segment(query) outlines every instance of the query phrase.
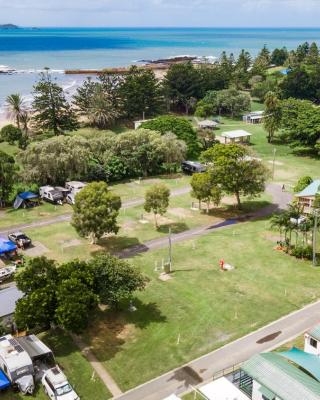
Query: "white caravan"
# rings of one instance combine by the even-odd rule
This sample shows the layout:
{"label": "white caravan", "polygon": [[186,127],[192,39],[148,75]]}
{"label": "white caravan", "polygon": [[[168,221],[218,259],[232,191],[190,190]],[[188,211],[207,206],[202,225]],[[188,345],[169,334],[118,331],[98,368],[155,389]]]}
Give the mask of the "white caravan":
{"label": "white caravan", "polygon": [[12,335],[7,335],[0,338],[0,367],[13,385],[16,385],[23,394],[32,394],[35,386],[34,381],[34,369],[32,361],[29,355]]}

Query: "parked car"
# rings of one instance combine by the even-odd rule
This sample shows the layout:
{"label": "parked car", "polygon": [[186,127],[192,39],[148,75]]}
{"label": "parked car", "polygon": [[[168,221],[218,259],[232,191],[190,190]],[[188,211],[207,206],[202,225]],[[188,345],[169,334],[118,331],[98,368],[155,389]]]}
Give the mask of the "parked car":
{"label": "parked car", "polygon": [[17,268],[15,267],[17,266],[10,266],[6,267],[0,268],[0,283],[5,280],[11,278],[15,273]]}
{"label": "parked car", "polygon": [[79,396],[76,393],[72,387],[69,383],[66,377],[57,365],[56,367],[50,369],[45,372],[41,380],[44,387],[45,392],[51,399],[56,400],[80,400]]}
{"label": "parked car", "polygon": [[74,205],[75,203],[75,194],[73,193],[69,193],[66,197],[66,202],[71,205]]}
{"label": "parked car", "polygon": [[190,161],[184,161],[181,163],[181,167],[182,171],[188,174],[199,173],[205,172],[206,170],[206,166],[198,162]]}
{"label": "parked car", "polygon": [[54,187],[50,186],[42,186],[44,187],[40,187],[39,192],[40,196],[42,199],[55,204],[59,204],[62,205],[63,203],[64,197],[63,193],[59,190],[56,190]]}
{"label": "parked car", "polygon": [[32,243],[31,239],[21,231],[16,231],[18,232],[9,233],[8,235],[8,239],[14,243],[20,248],[22,248],[29,247]]}

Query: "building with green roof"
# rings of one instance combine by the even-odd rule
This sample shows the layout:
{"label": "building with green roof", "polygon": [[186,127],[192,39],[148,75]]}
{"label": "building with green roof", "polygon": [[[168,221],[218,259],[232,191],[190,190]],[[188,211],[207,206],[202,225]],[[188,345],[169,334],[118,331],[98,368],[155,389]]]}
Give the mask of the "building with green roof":
{"label": "building with green roof", "polygon": [[313,204],[316,195],[320,194],[320,179],[316,179],[318,180],[315,180],[303,190],[300,192],[295,194],[295,196],[298,200],[300,205],[304,206],[304,212],[307,213],[311,213],[313,209]]}
{"label": "building with green roof", "polygon": [[[310,360],[310,369],[315,367],[315,360],[309,358],[297,353],[290,355],[280,354],[272,353],[262,353],[254,356],[243,364],[240,379],[240,388],[247,393],[248,397],[253,400],[320,400],[320,382],[308,372],[308,363]],[[296,362],[303,363],[303,367],[296,364]],[[291,360],[295,358],[294,363]]]}

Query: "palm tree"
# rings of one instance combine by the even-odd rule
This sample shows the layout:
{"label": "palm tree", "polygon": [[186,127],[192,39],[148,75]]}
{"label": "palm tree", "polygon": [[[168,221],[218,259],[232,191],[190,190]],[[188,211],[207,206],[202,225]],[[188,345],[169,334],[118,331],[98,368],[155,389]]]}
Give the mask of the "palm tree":
{"label": "palm tree", "polygon": [[24,103],[23,99],[20,94],[12,94],[8,96],[7,95],[6,101],[10,117],[10,118],[15,119],[18,128],[20,128],[20,123],[22,115],[25,111]]}
{"label": "palm tree", "polygon": [[96,89],[91,101],[91,105],[88,114],[90,120],[93,125],[101,129],[107,128],[114,123],[116,119],[120,116],[120,114],[113,104],[110,97],[103,90],[99,85]]}
{"label": "palm tree", "polygon": [[265,110],[264,127],[268,133],[268,143],[272,142],[275,132],[280,128],[281,122],[281,109],[280,102],[277,96],[274,92],[267,92],[265,99]]}
{"label": "palm tree", "polygon": [[29,123],[31,122],[31,118],[28,112],[26,111],[22,113],[20,117],[21,128],[26,136],[28,136],[29,128]]}

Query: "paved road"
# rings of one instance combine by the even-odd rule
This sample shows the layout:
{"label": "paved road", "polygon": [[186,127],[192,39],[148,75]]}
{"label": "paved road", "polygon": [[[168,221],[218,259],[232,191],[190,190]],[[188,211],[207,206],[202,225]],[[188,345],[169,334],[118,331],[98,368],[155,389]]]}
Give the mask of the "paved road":
{"label": "paved road", "polygon": [[169,372],[120,396],[116,397],[117,400],[161,400],[173,393],[178,395],[183,393],[190,389],[190,385],[195,386],[203,382],[210,380],[214,375],[223,370],[243,362],[255,354],[264,351],[269,351],[301,334],[319,322],[320,308],[320,301],[319,301],[300,310],[286,316],[246,336],[191,362],[184,366]]}
{"label": "paved road", "polygon": [[[236,219],[231,219],[227,221],[213,225],[212,224],[194,228],[183,232],[172,235],[171,239],[173,243],[189,240],[197,236],[204,235],[215,229],[220,229],[233,224],[244,222],[254,219],[263,218],[268,216],[277,211],[285,209],[292,199],[292,195],[287,192],[282,192],[281,186],[276,184],[269,184],[266,189],[267,193],[272,196],[272,204],[271,204],[252,213]],[[122,258],[129,258],[148,251],[168,247],[168,237],[162,237],[139,244],[120,251],[116,255]]]}
{"label": "paved road", "polygon": [[[21,224],[13,226],[0,230],[0,235],[8,235],[8,233],[16,231],[23,230],[30,228],[42,227],[71,220],[72,213],[62,215],[40,221],[37,221],[26,224]],[[144,198],[139,198],[127,201],[122,204],[122,208],[132,208],[144,204]],[[179,196],[190,192],[192,188],[188,187],[185,187],[177,189],[171,191],[171,197]]]}

